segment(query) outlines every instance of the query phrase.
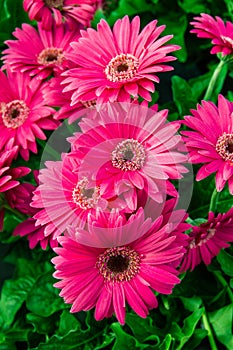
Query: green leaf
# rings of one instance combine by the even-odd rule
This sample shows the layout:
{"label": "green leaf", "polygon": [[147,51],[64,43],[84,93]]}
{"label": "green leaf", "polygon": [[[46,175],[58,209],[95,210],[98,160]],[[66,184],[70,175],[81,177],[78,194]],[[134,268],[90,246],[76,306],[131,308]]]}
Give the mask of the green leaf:
{"label": "green leaf", "polygon": [[198,348],[198,346],[207,335],[208,333],[208,331],[204,329],[196,329],[193,334],[192,336],[189,340],[184,346],[182,349],[183,350],[194,350]]}
{"label": "green leaf", "polygon": [[130,16],[134,16],[145,12],[153,12],[154,8],[154,5],[146,3],[145,2],[144,0],[120,0],[119,3],[118,8],[115,9],[111,14],[107,20],[110,25],[113,25],[117,19],[121,18],[126,15]]}
{"label": "green leaf", "polygon": [[181,300],[186,310],[193,311],[198,310],[202,303],[202,299],[198,296],[193,296],[192,298],[182,297],[180,297]]}
{"label": "green leaf", "polygon": [[188,82],[192,90],[192,93],[195,98],[197,101],[201,99],[204,95],[205,92],[207,88],[213,72],[211,71],[210,71],[205,74],[201,75],[200,75],[197,77],[190,79]]}
{"label": "green leaf", "polygon": [[212,326],[215,332],[217,338],[221,343],[225,345],[228,350],[232,350],[233,348],[233,342],[232,327],[233,309],[233,305],[231,304],[230,304],[214,312],[209,313],[209,319]]}
{"label": "green leaf", "polygon": [[218,255],[217,254],[217,259],[220,264],[223,271],[226,275],[233,277],[233,257],[224,250],[222,249]]}
{"label": "green leaf", "polygon": [[172,77],[172,86],[173,98],[176,105],[179,113],[181,117],[187,114],[190,114],[190,109],[195,107],[196,105],[196,100],[194,96],[193,95],[192,90],[190,86],[187,81],[180,77],[176,75]]}
{"label": "green leaf", "polygon": [[16,346],[11,342],[10,341],[8,342],[3,343],[5,344],[0,344],[0,350],[17,350]]}
{"label": "green leaf", "polygon": [[4,328],[9,327],[12,323],[14,319],[17,312],[21,307],[32,287],[35,280],[31,276],[27,276],[18,279],[6,280],[3,285],[2,294],[0,302],[0,312],[1,316],[4,321]]}
{"label": "green leaf", "polygon": [[199,309],[195,310],[191,315],[184,320],[184,325],[182,329],[183,333],[183,335],[180,341],[180,343],[176,350],[178,350],[182,349],[184,344],[188,341],[193,334],[195,330],[195,328],[202,315],[203,311],[203,307]]}
{"label": "green leaf", "polygon": [[124,332],[120,324],[118,323],[113,323],[111,326],[112,329],[115,334],[116,338],[116,340],[112,349],[113,350],[123,350],[121,349],[128,350],[133,350],[136,348],[140,347],[140,349],[146,348],[147,346],[148,345],[139,344],[136,340],[136,339]]}
{"label": "green leaf", "polygon": [[182,62],[186,62],[187,58],[187,51],[184,38],[188,23],[186,16],[179,14],[180,15],[173,13],[172,16],[159,16],[159,25],[164,24],[166,25],[166,29],[164,31],[162,35],[168,35],[172,34],[174,36],[172,40],[168,42],[170,43],[168,44],[175,44],[180,46],[182,48],[179,50],[174,52],[174,55]]}
{"label": "green leaf", "polygon": [[81,325],[79,321],[76,319],[74,315],[72,315],[69,311],[65,310],[64,309],[60,317],[60,320],[58,334],[62,336],[68,335],[67,334],[71,331],[76,331],[81,329]]}
{"label": "green leaf", "polygon": [[227,96],[226,96],[229,101],[233,102],[233,92],[232,91],[228,91]]}
{"label": "green leaf", "polygon": [[53,332],[55,327],[56,318],[54,317],[42,317],[32,313],[27,313],[26,316],[27,321],[32,324],[32,325],[34,328],[34,332],[36,332],[40,334],[48,334]]}
{"label": "green leaf", "polygon": [[232,20],[233,22],[233,4],[232,0],[224,0],[225,3],[228,10],[228,13]]}
{"label": "green leaf", "polygon": [[160,345],[159,344],[158,350],[169,350],[172,343],[173,338],[172,338],[171,334],[167,334],[165,338]]}
{"label": "green leaf", "polygon": [[68,306],[64,304],[63,299],[58,296],[58,290],[52,286],[55,281],[50,274],[51,273],[46,273],[40,277],[36,282],[28,295],[26,302],[27,308],[32,312],[38,315],[43,317],[47,317],[58,311],[68,307]]}
{"label": "green leaf", "polygon": [[140,318],[138,315],[132,313],[128,313],[126,316],[126,323],[131,329],[135,337],[139,342],[144,343],[146,342],[148,338],[152,335],[154,336],[154,341],[157,341],[159,344],[159,337],[157,336],[163,335],[163,334],[160,329],[159,329],[154,325],[151,317],[148,317],[145,319]]}
{"label": "green leaf", "polygon": [[203,12],[206,12],[206,6],[203,0],[178,0],[178,3],[181,8],[187,13],[199,14]]}

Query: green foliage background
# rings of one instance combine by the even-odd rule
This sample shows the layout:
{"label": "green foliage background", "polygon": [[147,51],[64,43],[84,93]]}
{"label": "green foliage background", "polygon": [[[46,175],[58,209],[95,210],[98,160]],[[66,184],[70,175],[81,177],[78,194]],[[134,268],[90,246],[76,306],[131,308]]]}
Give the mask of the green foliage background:
{"label": "green foliage background", "polygon": [[[80,349],[87,350],[96,349],[130,350],[139,349],[156,350],[233,349],[232,321],[233,255],[232,247],[220,253],[208,268],[201,265],[196,268],[194,272],[183,275],[181,284],[175,287],[173,294],[168,296],[158,295],[159,307],[151,311],[147,319],[142,319],[130,310],[127,311],[126,325],[122,327],[116,321],[116,317],[100,322],[95,322],[92,311],[86,313],[70,314],[69,308],[58,295],[58,291],[53,286],[54,280],[52,276],[54,270],[50,260],[54,254],[49,250],[43,251],[39,248],[30,251],[26,239],[12,237],[13,228],[23,219],[11,212],[6,212],[4,230],[0,235],[0,261],[1,278],[0,321],[0,350],[30,349],[35,350],[63,350]],[[161,81],[153,98],[153,103],[158,102],[161,109],[170,108],[170,120],[182,119],[203,97],[214,69],[218,63],[218,57],[209,54],[211,45],[209,40],[202,40],[189,33],[191,19],[202,12],[233,21],[233,2],[229,0],[220,1],[216,0],[113,0],[107,1],[103,11],[98,11],[93,21],[94,28],[101,18],[105,18],[111,26],[119,18],[127,14],[131,16],[140,15],[143,26],[153,19],[158,19],[159,25],[166,24],[166,34],[174,34],[173,42],[183,47],[177,54],[178,61],[174,63],[174,72],[160,74]],[[11,39],[15,27],[20,27],[23,22],[29,22],[27,14],[22,10],[22,0],[0,0],[0,47],[4,50],[4,40]],[[210,199],[214,188],[214,177],[195,183],[194,191],[189,211],[192,220],[207,218]],[[223,72],[218,82],[213,98],[215,102],[219,91],[233,102],[232,82],[233,71]],[[232,207],[233,201],[226,188],[220,195],[217,207],[217,212],[225,212]],[[38,170],[40,155],[30,157],[29,166]],[[43,149],[43,142],[40,146],[40,153]],[[33,179],[28,175],[28,182]]]}

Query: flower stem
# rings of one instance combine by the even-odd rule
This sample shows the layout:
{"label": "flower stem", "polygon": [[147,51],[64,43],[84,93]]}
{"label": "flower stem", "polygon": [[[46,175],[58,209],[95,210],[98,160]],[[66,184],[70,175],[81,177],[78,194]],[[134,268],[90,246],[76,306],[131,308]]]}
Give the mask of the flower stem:
{"label": "flower stem", "polygon": [[215,189],[217,188],[215,188],[212,194],[210,202],[209,211],[210,213],[210,211],[215,212],[218,200],[219,194],[219,192]]}
{"label": "flower stem", "polygon": [[227,63],[225,60],[220,60],[219,64],[217,65],[209,83],[207,90],[204,97],[204,100],[211,100],[213,93],[216,87],[216,83],[218,78],[222,72],[223,70],[223,69]]}
{"label": "flower stem", "polygon": [[208,332],[207,336],[208,335],[209,342],[210,344],[211,350],[218,350],[218,349],[215,342],[211,327],[210,326],[207,315],[205,309],[202,315],[202,319],[204,327],[207,331]]}
{"label": "flower stem", "polygon": [[228,294],[230,300],[233,305],[233,294],[231,290],[231,289],[226,281],[219,271],[213,271],[213,273],[218,281],[219,281],[224,288],[226,288],[226,290]]}

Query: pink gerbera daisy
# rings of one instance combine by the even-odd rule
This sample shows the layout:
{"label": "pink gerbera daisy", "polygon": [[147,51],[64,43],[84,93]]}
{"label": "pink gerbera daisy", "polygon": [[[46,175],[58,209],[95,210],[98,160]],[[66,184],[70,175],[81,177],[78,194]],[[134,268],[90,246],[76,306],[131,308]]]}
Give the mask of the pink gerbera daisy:
{"label": "pink gerbera daisy", "polygon": [[184,256],[183,261],[181,267],[181,271],[185,271],[189,269],[193,270],[195,267],[203,261],[205,265],[209,265],[214,257],[217,256],[221,249],[229,247],[228,242],[233,242],[233,208],[224,214],[219,214],[215,217],[214,212],[209,212],[208,219],[207,221],[199,226],[194,226],[189,236],[189,241],[188,245],[187,252]]}
{"label": "pink gerbera daisy", "polygon": [[168,35],[157,39],[166,26],[161,26],[157,27],[157,21],[153,21],[146,26],[139,35],[140,21],[139,17],[135,17],[130,24],[128,15],[121,19],[119,19],[115,24],[112,31],[105,20],[101,20],[96,31],[90,28],[85,31],[81,31],[81,37],[79,41],[71,44],[73,50],[68,56],[75,66],[63,75],[68,76],[64,82],[69,84],[63,91],[73,90],[72,101],[72,105],[80,101],[96,100],[100,103],[110,101],[130,101],[131,96],[136,97],[140,96],[149,101],[151,100],[150,92],[154,92],[154,86],[153,82],[160,82],[156,74],[158,72],[168,71],[174,69],[170,66],[163,65],[164,63],[175,60],[175,57],[165,55],[180,48],[176,45],[164,45],[167,41],[171,39],[173,35]]}
{"label": "pink gerbera daisy", "polygon": [[13,207],[12,202],[12,197],[15,193],[15,189],[21,184],[17,179],[27,175],[31,171],[29,168],[21,166],[12,169],[11,164],[13,160],[16,156],[18,152],[18,146],[14,146],[14,140],[12,139],[7,142],[4,151],[0,152],[0,232],[3,228],[4,210],[4,206],[7,204]]}
{"label": "pink gerbera daisy", "polygon": [[186,125],[194,131],[185,131],[182,133],[186,136],[184,139],[190,155],[190,161],[193,163],[204,163],[197,173],[197,181],[204,179],[212,173],[216,171],[216,185],[217,191],[221,191],[228,180],[228,182],[230,193],[233,194],[233,113],[233,103],[230,102],[221,95],[218,95],[218,107],[213,103],[209,101],[202,101],[202,106],[198,105],[196,110],[191,110],[193,116],[186,116],[184,123]]}
{"label": "pink gerbera daisy", "polygon": [[70,46],[71,42],[78,39],[80,35],[77,28],[71,31],[67,29],[66,25],[62,25],[58,27],[53,27],[50,32],[42,29],[41,24],[38,25],[38,32],[35,28],[28,24],[23,24],[21,29],[17,28],[13,34],[18,40],[8,40],[5,42],[9,47],[3,51],[4,56],[3,57],[4,63],[10,65],[11,69],[15,70],[19,70],[22,72],[28,72],[32,76],[36,75],[38,78],[43,79],[54,73],[55,74],[60,74],[65,69],[69,67],[69,63],[67,59],[67,54],[72,50]]}
{"label": "pink gerbera daisy", "polygon": [[29,12],[29,16],[30,20],[36,20],[42,23],[42,27],[46,30],[51,30],[52,24],[54,21],[57,26],[59,26],[64,22],[68,22],[69,28],[73,28],[77,23],[77,22],[85,26],[90,26],[90,21],[93,17],[96,10],[97,0],[24,0],[23,5],[25,11]]}
{"label": "pink gerbera daisy", "polygon": [[72,151],[69,156],[76,157],[82,161],[79,171],[80,176],[88,171],[92,172],[93,179],[104,187],[110,198],[119,194],[120,188],[124,182],[130,183],[132,187],[140,190],[144,188],[148,189],[148,195],[156,201],[163,201],[165,193],[174,194],[174,189],[168,179],[178,179],[182,177],[182,173],[187,172],[187,169],[181,164],[187,160],[187,156],[177,151],[181,141],[181,137],[175,133],[179,128],[179,123],[166,123],[167,114],[167,110],[156,112],[138,104],[121,104],[116,103],[103,106],[95,120],[84,118],[79,124],[83,133],[78,133],[69,140],[72,142]]}
{"label": "pink gerbera daisy", "polygon": [[196,33],[198,37],[203,38],[208,38],[212,39],[213,48],[211,49],[211,53],[214,54],[221,52],[223,56],[229,55],[233,55],[233,23],[228,21],[225,24],[220,17],[217,16],[214,18],[208,14],[202,13],[200,17],[193,17],[197,21],[191,22],[195,29],[191,30],[191,33]]}
{"label": "pink gerbera daisy", "polygon": [[[45,234],[47,236],[53,233],[55,238],[65,231],[68,225],[72,225],[83,226],[86,222],[87,218],[90,213],[96,212],[96,210],[109,211],[114,205],[121,210],[124,203],[122,199],[112,198],[110,203],[106,198],[102,187],[91,180],[91,171],[87,172],[85,175],[80,177],[78,171],[80,164],[78,158],[73,158],[64,156],[62,161],[51,162],[46,162],[47,168],[40,171],[39,179],[40,183],[39,187],[35,190],[33,200],[31,206],[41,209],[34,216],[37,221],[37,225],[46,225]],[[54,235],[54,225],[57,229]]]}
{"label": "pink gerbera daisy", "polygon": [[[60,296],[64,297],[66,303],[72,304],[71,312],[87,311],[95,307],[95,316],[96,320],[101,320],[105,317],[111,317],[114,311],[118,320],[123,325],[125,321],[126,301],[138,315],[144,318],[148,315],[148,310],[157,307],[157,300],[155,295],[152,290],[165,294],[170,294],[175,284],[179,283],[176,268],[184,252],[183,247],[185,240],[176,242],[176,235],[168,234],[165,227],[161,227],[161,217],[154,222],[146,233],[140,238],[128,244],[115,246],[108,248],[96,248],[83,245],[77,242],[69,236],[63,236],[59,237],[59,241],[62,247],[55,248],[55,252],[59,255],[51,260],[55,265],[56,270],[54,277],[62,280],[55,284],[55,287],[61,288]],[[116,235],[121,235],[122,231],[122,226],[115,227]],[[132,239],[136,234],[140,233],[140,228],[131,231]],[[112,218],[111,222],[115,222],[119,219],[116,213],[114,221]],[[111,227],[111,223],[105,225]]]}
{"label": "pink gerbera daisy", "polygon": [[30,151],[37,153],[37,149],[36,138],[45,140],[46,136],[42,130],[55,130],[59,124],[58,122],[53,120],[54,109],[46,106],[42,96],[43,89],[46,85],[46,84],[35,78],[31,80],[27,74],[18,72],[13,73],[9,68],[7,71],[7,76],[0,70],[0,149],[3,149],[7,141],[10,139],[14,139],[14,145],[18,145],[18,150],[24,159],[28,160]]}

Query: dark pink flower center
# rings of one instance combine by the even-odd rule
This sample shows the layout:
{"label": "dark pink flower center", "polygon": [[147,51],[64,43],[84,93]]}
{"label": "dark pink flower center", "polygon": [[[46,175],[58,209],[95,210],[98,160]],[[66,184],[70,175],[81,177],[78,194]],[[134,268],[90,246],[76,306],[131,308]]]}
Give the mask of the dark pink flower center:
{"label": "dark pink flower center", "polygon": [[123,54],[118,55],[111,60],[108,64],[105,69],[105,73],[108,80],[112,82],[120,82],[129,80],[133,78],[137,73],[139,65],[139,61],[137,58],[130,54],[125,54],[121,53]]}
{"label": "dark pink flower center", "polygon": [[228,161],[233,162],[233,134],[229,134],[225,133],[219,137],[216,144],[216,150],[221,157],[226,161]]}
{"label": "dark pink flower center", "polygon": [[210,229],[200,230],[196,235],[194,239],[190,242],[189,247],[190,249],[197,248],[195,247],[200,246],[205,243],[215,235],[216,231],[216,229],[212,228],[208,228]]}
{"label": "dark pink flower center", "polygon": [[96,100],[90,100],[88,101],[81,101],[81,103],[82,103],[84,107],[88,108],[92,108],[96,106]]}
{"label": "dark pink flower center", "polygon": [[37,62],[42,65],[61,65],[64,59],[63,50],[64,49],[51,47],[49,48],[47,48],[40,52],[39,56],[38,54]]}
{"label": "dark pink flower center", "polygon": [[124,171],[135,171],[140,169],[143,167],[146,157],[145,149],[144,149],[143,145],[136,140],[132,139],[128,139],[118,143],[118,144],[115,148],[112,153],[112,165],[115,167],[120,169]]}
{"label": "dark pink flower center", "polygon": [[103,276],[105,280],[113,282],[113,283],[118,282],[123,282],[131,280],[138,273],[140,269],[140,262],[141,260],[139,255],[133,250],[126,246],[121,247],[116,247],[105,250],[105,252],[99,255],[96,263],[96,267],[99,271],[99,273]]}
{"label": "dark pink flower center", "polygon": [[45,0],[45,5],[49,7],[52,7],[57,8],[61,10],[63,6],[63,2],[65,1],[61,0]]}
{"label": "dark pink flower center", "polygon": [[100,190],[98,186],[93,188],[87,188],[88,183],[88,179],[85,177],[80,181],[79,181],[75,188],[73,190],[72,194],[73,202],[79,206],[82,209],[86,210],[87,209],[95,208],[100,198]]}
{"label": "dark pink flower center", "polygon": [[15,129],[22,125],[24,123],[28,116],[30,110],[27,106],[24,101],[20,100],[15,100],[6,104],[4,103],[1,104],[2,119],[4,124],[7,128],[11,128]]}

